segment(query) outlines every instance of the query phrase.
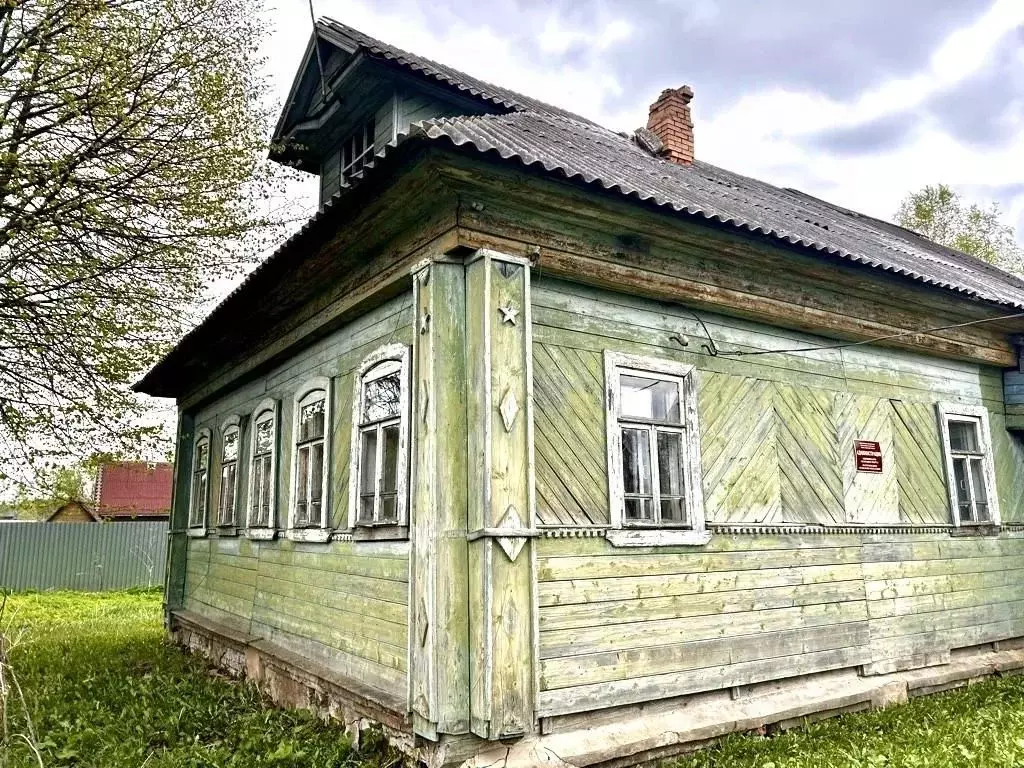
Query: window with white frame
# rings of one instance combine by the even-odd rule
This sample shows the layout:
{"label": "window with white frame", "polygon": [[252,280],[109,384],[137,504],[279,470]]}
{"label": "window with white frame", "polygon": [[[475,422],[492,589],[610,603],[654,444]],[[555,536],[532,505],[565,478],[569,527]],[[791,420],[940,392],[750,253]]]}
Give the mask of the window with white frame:
{"label": "window with white frame", "polygon": [[189,522],[189,528],[205,528],[207,520],[207,511],[209,494],[210,430],[202,429],[197,433],[194,445]]}
{"label": "window with white frame", "polygon": [[351,463],[350,520],[351,526],[400,526],[405,524],[408,480],[408,404],[409,396],[408,371],[409,349],[402,345],[387,345],[369,356],[359,368],[353,402],[353,430]]}
{"label": "window with white frame", "polygon": [[684,528],[701,531],[704,527],[703,502],[693,365],[606,351],[605,360],[607,395],[608,461],[612,527]]}
{"label": "window with white frame", "polygon": [[221,430],[220,494],[218,508],[218,525],[223,526],[235,526],[239,479],[238,465],[240,445],[240,420],[236,415],[223,422]]}
{"label": "window with white frame", "polygon": [[938,406],[947,477],[947,484],[954,525],[999,524],[998,500],[996,495],[995,476],[987,408],[959,404],[941,403]]}
{"label": "window with white frame", "polygon": [[330,423],[330,382],[328,378],[320,377],[306,384],[296,394],[294,413],[294,433],[295,445],[293,465],[293,496],[291,528],[325,527],[327,523],[328,469],[329,464],[327,435]]}
{"label": "window with white frame", "polygon": [[272,400],[263,400],[253,413],[250,431],[250,462],[247,525],[250,530],[273,530],[276,524],[275,514],[276,510],[277,403]]}

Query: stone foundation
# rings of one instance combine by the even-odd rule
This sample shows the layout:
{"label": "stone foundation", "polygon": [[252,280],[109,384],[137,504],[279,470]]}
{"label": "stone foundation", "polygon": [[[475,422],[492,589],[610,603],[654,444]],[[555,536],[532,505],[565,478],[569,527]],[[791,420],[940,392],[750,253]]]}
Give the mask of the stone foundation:
{"label": "stone foundation", "polygon": [[342,724],[355,744],[367,727],[380,727],[391,743],[414,761],[435,768],[526,768],[530,766],[623,768],[667,758],[698,749],[721,736],[738,732],[772,733],[836,715],[904,703],[910,698],[969,685],[990,676],[1024,673],[1024,638],[955,651],[946,663],[892,674],[865,675],[852,668],[625,707],[541,719],[541,733],[506,743],[488,742],[471,735],[444,736],[436,743],[413,736],[404,701],[392,701],[352,680],[345,680],[315,662],[192,613],[185,611],[173,613],[170,630],[177,644],[200,654],[234,677],[250,679],[279,706],[308,709]]}

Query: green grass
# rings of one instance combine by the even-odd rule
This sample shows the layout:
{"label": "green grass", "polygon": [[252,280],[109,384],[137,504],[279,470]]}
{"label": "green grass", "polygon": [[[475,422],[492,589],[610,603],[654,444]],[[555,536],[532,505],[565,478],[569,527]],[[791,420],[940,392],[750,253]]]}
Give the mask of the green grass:
{"label": "green grass", "polygon": [[670,763],[672,768],[1013,768],[1024,766],[1024,677],[989,679],[968,688],[911,700],[908,704],[874,712],[853,714],[823,721],[775,737],[729,736],[710,748]]}
{"label": "green grass", "polygon": [[[4,625],[13,637],[24,627],[24,636],[11,655],[11,665],[23,688],[44,765],[107,768],[231,767],[318,768],[329,766],[381,766],[395,762],[394,756],[377,744],[375,751],[353,751],[339,725],[327,725],[308,713],[274,709],[252,686],[217,677],[199,657],[186,655],[163,640],[160,593],[124,592],[101,594],[73,593],[22,594],[9,597]],[[38,768],[39,762],[21,739],[0,747],[0,768]],[[28,731],[22,713],[15,707],[11,729],[15,734]]]}

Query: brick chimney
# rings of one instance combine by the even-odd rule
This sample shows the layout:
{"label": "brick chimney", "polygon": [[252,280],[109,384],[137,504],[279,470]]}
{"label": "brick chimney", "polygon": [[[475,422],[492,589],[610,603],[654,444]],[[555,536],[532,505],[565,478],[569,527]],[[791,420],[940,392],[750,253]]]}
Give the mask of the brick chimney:
{"label": "brick chimney", "polygon": [[690,86],[684,85],[676,89],[665,89],[650,107],[647,128],[659,138],[663,144],[662,156],[673,162],[684,165],[691,164],[694,160],[694,146],[693,125],[689,106],[694,94]]}

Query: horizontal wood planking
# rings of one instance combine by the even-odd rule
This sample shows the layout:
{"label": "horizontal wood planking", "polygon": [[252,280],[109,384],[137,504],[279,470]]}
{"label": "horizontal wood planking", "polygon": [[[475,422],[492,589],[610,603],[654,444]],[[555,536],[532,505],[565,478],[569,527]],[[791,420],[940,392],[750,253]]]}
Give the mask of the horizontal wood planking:
{"label": "horizontal wood planking", "polygon": [[702,550],[678,547],[618,550],[601,538],[543,539],[538,542],[538,585],[541,673],[540,709],[549,714],[625,704],[787,676],[795,666],[815,672],[869,661],[867,611],[857,537],[836,535],[776,536],[717,536]]}
{"label": "horizontal wood planking", "polygon": [[553,715],[627,704],[832,669],[877,663],[905,666],[913,659],[942,657],[954,649],[1023,635],[1024,627],[1024,536],[955,538],[947,534],[921,531],[915,533],[815,534],[714,537],[704,549],[664,548],[617,549],[601,538],[551,538],[538,541],[541,715]]}

